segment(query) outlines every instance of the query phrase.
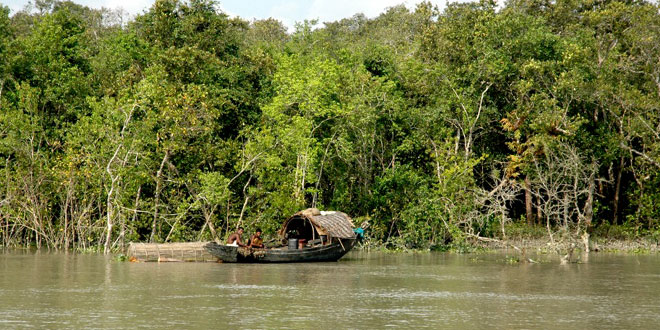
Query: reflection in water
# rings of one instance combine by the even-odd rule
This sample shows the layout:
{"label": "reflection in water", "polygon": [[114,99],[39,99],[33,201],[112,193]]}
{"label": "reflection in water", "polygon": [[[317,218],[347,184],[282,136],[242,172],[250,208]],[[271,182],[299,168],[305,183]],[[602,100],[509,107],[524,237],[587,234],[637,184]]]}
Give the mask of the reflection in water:
{"label": "reflection in water", "polygon": [[563,265],[552,262],[533,264],[509,264],[504,254],[468,255],[438,254],[404,254],[352,253],[337,263],[254,265],[203,263],[127,263],[96,255],[6,252],[0,255],[0,328],[120,328],[153,327],[178,329],[184,327],[206,328],[234,326],[242,328],[381,328],[386,326],[472,328],[564,328],[581,329],[621,328],[655,328],[660,322],[660,287],[656,284],[660,276],[660,258],[656,256],[631,256],[592,254],[587,263]]}

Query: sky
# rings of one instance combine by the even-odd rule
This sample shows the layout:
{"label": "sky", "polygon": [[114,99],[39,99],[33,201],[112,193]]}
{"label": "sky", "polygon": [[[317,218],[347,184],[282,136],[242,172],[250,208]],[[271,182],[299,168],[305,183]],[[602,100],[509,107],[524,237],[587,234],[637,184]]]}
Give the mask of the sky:
{"label": "sky", "polygon": [[[403,3],[409,8],[413,8],[422,0],[219,0],[220,7],[223,11],[231,16],[239,16],[248,20],[257,19],[274,18],[279,20],[283,23],[292,31],[295,22],[301,22],[307,19],[317,19],[321,22],[328,22],[350,17],[358,13],[362,13],[371,18],[376,17],[387,8]],[[97,8],[122,8],[130,14],[135,15],[147,10],[155,0],[72,0],[75,2],[87,6]],[[21,9],[31,1],[28,0],[0,0],[0,3],[9,7],[13,13]],[[431,0],[430,2],[442,8],[446,6],[447,0]]]}

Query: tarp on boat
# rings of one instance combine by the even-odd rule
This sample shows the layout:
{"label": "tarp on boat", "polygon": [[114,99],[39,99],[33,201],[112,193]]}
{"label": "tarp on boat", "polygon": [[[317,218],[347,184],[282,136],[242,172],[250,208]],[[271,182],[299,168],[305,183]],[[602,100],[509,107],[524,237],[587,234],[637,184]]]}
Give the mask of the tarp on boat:
{"label": "tarp on boat", "polygon": [[314,227],[319,235],[327,235],[338,238],[353,238],[354,235],[352,219],[345,213],[337,211],[320,211],[315,208],[310,208],[305,210],[298,212],[289,218],[284,224],[282,228],[279,232],[279,236],[284,237],[292,224],[298,223],[302,220],[308,220]]}

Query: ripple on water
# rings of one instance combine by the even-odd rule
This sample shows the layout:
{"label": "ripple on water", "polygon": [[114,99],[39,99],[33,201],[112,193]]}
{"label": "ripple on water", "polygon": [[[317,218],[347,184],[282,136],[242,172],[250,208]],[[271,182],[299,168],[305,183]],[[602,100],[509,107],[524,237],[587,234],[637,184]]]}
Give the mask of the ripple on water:
{"label": "ripple on water", "polygon": [[206,287],[218,289],[229,290],[255,290],[262,291],[266,290],[283,291],[288,291],[295,290],[295,288],[290,286],[268,285],[261,285],[239,284],[219,284],[215,285],[206,286]]}
{"label": "ripple on water", "polygon": [[478,276],[465,274],[455,275],[445,275],[416,273],[402,272],[396,273],[385,271],[373,271],[360,274],[366,276],[371,276],[389,278],[412,279],[410,278],[426,279],[430,279],[440,281],[482,281],[486,282],[491,281],[498,281],[498,279],[490,277],[482,276]]}
{"label": "ripple on water", "polygon": [[94,293],[100,293],[106,290],[106,288],[102,288],[97,286],[98,287],[78,287],[68,288],[54,287],[36,288],[32,288],[25,291],[29,292],[33,294],[52,293],[62,294],[71,293],[79,293],[83,294]]}
{"label": "ripple on water", "polygon": [[355,293],[363,299],[376,298],[399,299],[403,300],[422,299],[427,298],[431,299],[442,298],[457,298],[480,299],[488,298],[489,299],[515,301],[528,301],[551,300],[585,302],[594,302],[603,299],[607,297],[577,295],[573,296],[561,295],[539,294],[509,294],[489,292],[462,292],[440,291],[411,291],[407,289],[402,289],[398,290],[362,290]]}

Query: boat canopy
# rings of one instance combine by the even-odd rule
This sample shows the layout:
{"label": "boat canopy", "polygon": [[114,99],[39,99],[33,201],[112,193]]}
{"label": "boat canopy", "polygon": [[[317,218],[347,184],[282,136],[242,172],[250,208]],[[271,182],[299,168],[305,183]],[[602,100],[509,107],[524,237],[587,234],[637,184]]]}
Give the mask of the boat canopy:
{"label": "boat canopy", "polygon": [[286,237],[287,233],[294,230],[298,232],[298,237],[307,237],[311,238],[317,235],[326,235],[337,238],[353,238],[355,234],[353,230],[354,226],[350,217],[345,213],[337,211],[320,211],[315,208],[311,208],[298,212],[286,220],[279,233],[282,238]]}

